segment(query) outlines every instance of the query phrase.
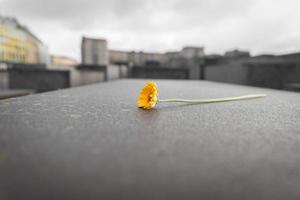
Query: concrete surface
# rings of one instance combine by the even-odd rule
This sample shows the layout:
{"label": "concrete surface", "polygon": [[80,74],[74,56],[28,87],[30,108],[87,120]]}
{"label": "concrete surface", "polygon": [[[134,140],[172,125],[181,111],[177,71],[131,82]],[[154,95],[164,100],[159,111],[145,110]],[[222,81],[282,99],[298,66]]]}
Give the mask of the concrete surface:
{"label": "concrete surface", "polygon": [[32,90],[0,90],[0,100],[3,99],[5,99],[10,98],[23,96],[28,95],[34,93],[34,91]]}
{"label": "concrete surface", "polygon": [[147,111],[136,108],[137,95],[146,80],[121,80],[0,101],[0,199],[9,200],[24,199],[184,199],[300,199],[300,94],[275,90],[199,81],[179,81],[163,80],[157,81],[161,98],[208,98],[261,93],[269,94],[268,98],[222,103],[194,105],[172,104],[159,104],[155,110]]}

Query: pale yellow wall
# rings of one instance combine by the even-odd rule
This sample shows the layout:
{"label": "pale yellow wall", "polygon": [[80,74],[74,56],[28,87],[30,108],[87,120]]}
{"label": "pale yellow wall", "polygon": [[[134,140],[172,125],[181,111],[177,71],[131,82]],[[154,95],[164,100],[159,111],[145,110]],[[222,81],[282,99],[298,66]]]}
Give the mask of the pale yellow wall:
{"label": "pale yellow wall", "polygon": [[8,24],[0,22],[0,61],[14,62],[23,63],[38,63],[38,47],[39,41],[34,38],[23,30],[20,30]]}
{"label": "pale yellow wall", "polygon": [[38,57],[38,41],[32,37],[31,38],[30,36],[26,38],[26,42],[25,42],[27,45],[28,49],[27,54],[27,58],[26,62],[29,63],[37,63],[39,62]]}
{"label": "pale yellow wall", "polygon": [[75,59],[62,56],[53,56],[52,54],[51,59],[51,65],[54,66],[74,66],[79,64]]}

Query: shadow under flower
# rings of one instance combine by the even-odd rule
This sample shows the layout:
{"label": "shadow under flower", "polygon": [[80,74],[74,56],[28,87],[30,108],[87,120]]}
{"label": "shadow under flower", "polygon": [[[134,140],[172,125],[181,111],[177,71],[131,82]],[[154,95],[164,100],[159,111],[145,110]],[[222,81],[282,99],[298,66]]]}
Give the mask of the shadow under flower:
{"label": "shadow under flower", "polygon": [[[159,112],[172,111],[178,111],[183,109],[184,108],[190,108],[195,106],[199,106],[199,102],[198,104],[193,103],[195,104],[188,103],[186,104],[176,104],[172,103],[174,104],[158,105],[156,109],[157,110],[159,110]],[[203,104],[202,102],[201,104]],[[207,104],[206,102],[205,104]]]}

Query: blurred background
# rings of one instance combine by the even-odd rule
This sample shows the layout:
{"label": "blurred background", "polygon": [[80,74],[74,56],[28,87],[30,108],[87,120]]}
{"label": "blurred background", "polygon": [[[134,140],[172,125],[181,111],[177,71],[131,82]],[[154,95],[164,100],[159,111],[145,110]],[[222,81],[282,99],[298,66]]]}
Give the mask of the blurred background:
{"label": "blurred background", "polygon": [[121,78],[179,79],[205,80],[270,88],[294,91],[300,91],[300,0],[249,0],[245,1],[235,0],[167,0],[163,1],[157,0],[88,0],[0,0],[0,99],[17,96],[113,80]]}

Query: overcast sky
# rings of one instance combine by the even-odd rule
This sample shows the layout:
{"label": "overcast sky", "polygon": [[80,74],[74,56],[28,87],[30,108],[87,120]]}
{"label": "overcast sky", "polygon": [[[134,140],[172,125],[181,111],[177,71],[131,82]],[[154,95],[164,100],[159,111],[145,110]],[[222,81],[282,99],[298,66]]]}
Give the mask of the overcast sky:
{"label": "overcast sky", "polygon": [[187,45],[204,46],[206,53],[219,53],[236,48],[248,50],[253,54],[268,53],[286,53],[300,51],[300,0],[294,0],[0,0],[0,13],[17,17],[19,21],[35,33],[49,48],[50,54],[66,55],[80,60],[80,44],[82,35],[94,37],[106,38],[110,49],[130,50],[162,52],[172,50],[178,50]]}

